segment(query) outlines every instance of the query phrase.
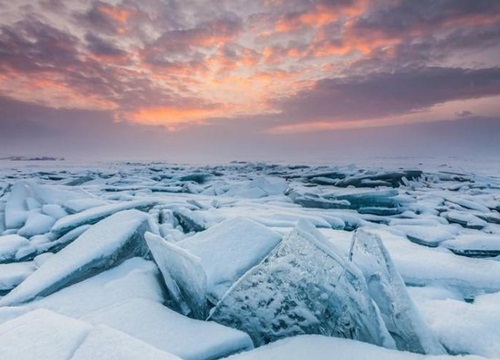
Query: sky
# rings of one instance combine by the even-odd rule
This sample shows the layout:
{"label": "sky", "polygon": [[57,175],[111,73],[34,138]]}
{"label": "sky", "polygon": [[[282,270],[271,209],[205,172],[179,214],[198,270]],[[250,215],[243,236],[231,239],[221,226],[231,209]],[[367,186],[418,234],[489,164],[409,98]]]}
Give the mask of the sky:
{"label": "sky", "polygon": [[302,161],[321,159],[378,156],[500,156],[500,0],[168,0],[0,0],[0,155],[55,156],[86,159],[142,159],[197,162],[240,159]]}

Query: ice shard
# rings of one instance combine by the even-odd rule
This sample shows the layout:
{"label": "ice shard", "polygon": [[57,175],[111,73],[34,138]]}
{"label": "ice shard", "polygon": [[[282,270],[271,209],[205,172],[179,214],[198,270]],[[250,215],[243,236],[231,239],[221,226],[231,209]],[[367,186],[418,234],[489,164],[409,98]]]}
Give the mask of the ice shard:
{"label": "ice shard", "polygon": [[392,261],[379,236],[364,229],[358,229],[353,236],[349,256],[350,260],[361,269],[366,279],[369,293],[379,307],[383,319],[399,350],[408,351],[425,354],[447,354],[430,328],[425,322],[412,301],[406,289],[404,282]]}
{"label": "ice shard", "polygon": [[129,258],[136,256],[144,256],[150,252],[143,238],[144,232],[151,230],[148,214],[136,210],[130,210],[117,213],[101,221],[85,232],[73,242],[48,260],[37,270],[16,288],[6,296],[0,299],[0,306],[6,306],[15,305],[29,301],[39,296],[46,296],[62,288],[80,281],[97,274],[118,264]]}
{"label": "ice shard", "polygon": [[247,332],[257,346],[287,337],[304,334],[320,334],[330,336],[355,339],[391,348],[395,345],[368,291],[362,272],[341,256],[339,252],[316,228],[302,219],[297,226],[268,256],[264,261],[245,274],[224,296],[213,311],[209,319]]}
{"label": "ice shard", "polygon": [[199,319],[205,319],[208,315],[207,299],[216,304],[230,286],[234,284],[245,272],[262,261],[281,240],[281,236],[277,233],[254,221],[242,217],[238,217],[221,222],[207,230],[174,244],[166,242],[161,238],[152,234],[146,234],[147,243],[163,275],[165,282],[175,301],[175,307],[184,314]]}

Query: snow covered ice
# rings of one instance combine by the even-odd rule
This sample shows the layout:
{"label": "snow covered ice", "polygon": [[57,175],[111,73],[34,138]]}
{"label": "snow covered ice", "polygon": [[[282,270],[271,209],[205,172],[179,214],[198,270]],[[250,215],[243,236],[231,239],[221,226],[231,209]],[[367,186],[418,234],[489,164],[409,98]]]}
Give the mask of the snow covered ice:
{"label": "snow covered ice", "polygon": [[0,359],[217,359],[227,357],[234,359],[467,359],[500,358],[500,169],[490,166],[476,172],[441,164],[389,166],[290,165],[242,162],[210,166],[172,165],[164,163],[61,164],[25,165],[15,168],[0,160]]}

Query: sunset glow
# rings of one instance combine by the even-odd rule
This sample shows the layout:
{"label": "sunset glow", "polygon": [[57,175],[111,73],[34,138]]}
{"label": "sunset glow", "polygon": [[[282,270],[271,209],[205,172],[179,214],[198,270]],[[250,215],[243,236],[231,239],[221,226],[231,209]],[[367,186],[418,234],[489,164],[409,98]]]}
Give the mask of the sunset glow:
{"label": "sunset glow", "polygon": [[[496,96],[500,95],[500,3],[494,0],[430,1],[381,0],[303,1],[141,1],[129,0],[103,1],[89,0],[81,1],[41,0],[33,1],[0,2],[0,96],[6,101],[14,101],[18,107],[40,106],[47,110],[99,112],[112,123],[145,126],[160,126],[172,132],[196,132],[212,127],[245,123],[245,130],[252,124],[255,134],[291,134],[380,127],[433,121],[464,120],[458,114],[470,114],[470,118],[498,116],[490,110],[498,108]],[[40,122],[44,120],[31,117],[29,121]]]}

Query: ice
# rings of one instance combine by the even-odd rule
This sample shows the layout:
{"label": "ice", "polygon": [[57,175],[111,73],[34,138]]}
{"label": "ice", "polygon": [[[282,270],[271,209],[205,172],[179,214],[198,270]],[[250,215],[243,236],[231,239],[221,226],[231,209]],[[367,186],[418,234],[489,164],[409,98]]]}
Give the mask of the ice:
{"label": "ice", "polygon": [[77,213],[91,208],[109,205],[107,202],[102,200],[98,198],[86,198],[80,199],[69,200],[63,203],[63,208],[72,213]]}
{"label": "ice", "polygon": [[472,257],[494,257],[500,255],[500,234],[488,234],[480,233],[478,234],[463,234],[458,236],[454,239],[443,242],[441,246],[449,249],[456,254]]}
{"label": "ice", "polygon": [[465,360],[485,360],[485,358],[478,356],[463,356],[459,357],[442,355],[442,356],[423,355],[413,353],[396,351],[353,340],[334,338],[316,335],[304,335],[282,340],[275,343],[264,346],[254,350],[229,357],[227,360],[302,360],[306,359],[323,360],[403,360],[452,360],[456,359]]}
{"label": "ice", "polygon": [[62,288],[89,277],[120,263],[126,259],[135,256],[145,256],[149,251],[143,238],[144,232],[150,230],[148,215],[137,210],[127,210],[115,214],[103,220],[85,232],[77,239],[45,263],[8,295],[0,300],[0,306],[19,304],[33,299],[38,296],[46,296]]}
{"label": "ice", "polygon": [[407,285],[419,286],[434,285],[451,287],[461,292],[464,298],[472,298],[479,293],[500,291],[500,262],[489,260],[481,260],[457,256],[447,250],[438,248],[434,249],[417,245],[383,228],[372,230],[380,235],[386,248],[389,252],[394,263]]}
{"label": "ice", "polygon": [[68,214],[60,205],[54,204],[46,204],[42,206],[42,212],[47,215],[48,215],[57,220],[58,219],[68,215]]}
{"label": "ice", "polygon": [[185,314],[203,320],[207,315],[207,298],[215,304],[230,286],[249,269],[257,264],[277,245],[281,238],[279,234],[249,219],[238,217],[222,222],[200,233],[174,244],[170,244],[151,234],[147,234],[146,238],[153,255],[161,270],[168,288],[174,297],[177,307]]}
{"label": "ice", "polygon": [[73,355],[70,360],[181,360],[180,358],[172,354],[167,353],[156,348],[144,342],[127,335],[121,332],[105,326],[96,326],[87,336],[82,345],[80,345]]}
{"label": "ice", "polygon": [[431,226],[423,225],[393,225],[392,229],[398,230],[404,233],[409,240],[417,244],[432,247],[436,247],[444,241],[454,238],[459,232],[457,228],[451,225],[435,225]]}
{"label": "ice", "polygon": [[0,236],[0,263],[12,261],[14,259],[17,252],[21,247],[29,246],[30,242],[25,238],[21,236],[12,234],[14,235],[8,235]]}
{"label": "ice", "polygon": [[0,264],[0,295],[5,292],[9,291],[15,287],[23,281],[36,270],[36,265],[32,262],[19,262],[21,263]]}
{"label": "ice", "polygon": [[[73,162],[15,163],[0,161],[0,303],[14,306],[0,306],[0,325],[39,309],[47,309],[78,321],[106,313],[123,327],[152,337],[146,326],[159,308],[204,320],[225,310],[236,328],[258,328],[264,335],[256,340],[258,345],[280,337],[311,332],[329,335],[354,329],[352,336],[394,347],[402,340],[393,341],[389,333],[401,332],[412,346],[413,337],[398,329],[420,329],[409,306],[402,282],[393,280],[399,272],[416,307],[427,324],[426,336],[434,334],[451,354],[474,353],[498,359],[500,269],[500,167],[494,162],[465,162],[458,168],[427,158],[415,168],[414,160],[398,158],[390,168],[387,159],[375,159],[365,166],[332,164],[302,166],[243,162],[218,165],[196,166],[182,164],[126,162],[85,164]],[[76,351],[84,358],[146,358],[153,351],[152,345],[96,322]],[[307,336],[312,345],[303,344],[286,357],[315,358],[349,356],[356,358],[425,358],[414,353],[392,352],[351,341],[324,338],[336,346],[328,351]],[[394,266],[365,278],[369,256],[361,263],[348,262],[353,231],[360,228],[380,236]],[[147,248],[141,233],[135,237],[143,246],[144,253],[131,250],[133,258],[119,264],[126,251],[115,253],[104,244],[113,237],[115,250],[120,248],[118,237],[136,221],[103,227],[101,223],[136,205],[144,212],[139,215],[148,219],[141,231],[152,230]],[[244,218],[278,237],[268,244],[250,240],[250,230],[222,232],[234,218]],[[280,239],[290,233],[300,219],[307,220],[329,239],[317,240],[312,227],[299,233],[310,240],[297,236],[285,246]],[[339,321],[347,320],[333,331],[336,305],[346,307]],[[337,289],[320,292],[333,276]],[[197,334],[195,330],[182,341],[196,344]],[[69,272],[68,282],[58,287],[63,271]],[[23,345],[22,335],[11,341],[12,346]],[[373,256],[383,264],[389,257]],[[165,356],[158,348],[152,358]],[[392,302],[377,300],[387,294]],[[351,344],[349,350],[341,351],[343,344]],[[95,268],[92,258],[103,262]]]}
{"label": "ice", "polygon": [[301,221],[297,226],[269,255],[265,260],[246,274],[227,292],[211,314],[210,319],[247,332],[257,346],[291,336],[303,334],[321,334],[330,336],[351,338],[389,347],[395,347],[393,340],[389,334],[381,317],[368,292],[365,280],[359,269],[344,260],[339,250],[335,249],[331,243],[309,223]]}
{"label": "ice", "polygon": [[44,234],[50,231],[56,220],[52,217],[35,211],[31,211],[27,219],[25,224],[18,232],[19,235],[26,237],[31,237],[40,234]]}
{"label": "ice", "polygon": [[44,298],[16,307],[3,307],[3,318],[19,316],[19,309],[24,309],[23,312],[41,308],[48,309],[70,317],[79,318],[98,310],[129,299],[139,298],[161,303],[163,299],[162,287],[158,279],[160,274],[153,262],[138,258],[132,258],[113,268],[93,277],[63,289]]}
{"label": "ice", "polygon": [[346,187],[350,186],[361,187],[376,187],[381,186],[398,187],[409,180],[417,180],[423,176],[423,172],[419,170],[405,170],[407,171],[393,172],[383,172],[379,173],[367,171],[360,175],[355,175],[349,176],[336,182],[335,185],[339,187]]}
{"label": "ice", "polygon": [[145,238],[153,256],[162,274],[166,286],[170,295],[170,306],[182,314],[198,319],[206,319],[208,308],[207,299],[207,285],[206,274],[201,264],[200,258],[175,245],[164,240],[160,237],[150,233],[146,233]]}
{"label": "ice", "polygon": [[5,224],[7,229],[20,228],[22,227],[27,219],[29,214],[29,210],[26,201],[28,197],[32,196],[33,192],[27,182],[23,181],[20,181],[13,185],[6,203],[5,210]]}
{"label": "ice", "polygon": [[471,353],[495,359],[500,358],[500,293],[481,295],[476,297],[473,303],[468,303],[456,298],[446,297],[431,299],[423,299],[418,302],[419,307],[426,320],[431,327],[438,335],[441,341],[449,351],[456,354]]}
{"label": "ice", "polygon": [[288,187],[287,181],[281,178],[271,177],[258,177],[243,185],[234,186],[228,191],[223,195],[234,197],[248,198],[252,198],[256,199],[275,195],[282,195]]}
{"label": "ice", "polygon": [[92,329],[92,325],[57,314],[50,311],[41,309],[26,314],[22,316],[4,323],[0,325],[0,342],[1,356],[3,359],[22,360],[45,359],[56,360],[68,360]]}
{"label": "ice", "polygon": [[207,230],[179,242],[176,245],[199,257],[207,278],[207,292],[216,298],[220,298],[229,287],[248,270],[262,261],[281,240],[281,235],[252,220],[241,217],[236,217],[222,222],[213,226]]}
{"label": "ice", "polygon": [[94,327],[88,323],[58,314],[48,310],[40,309],[28,313],[15,319],[6,322],[0,325],[0,347],[2,351],[2,359],[30,360],[34,359],[61,360],[71,360],[86,359],[101,360],[124,359],[137,360],[150,359],[175,360],[179,358],[171,354],[166,353],[116,330],[103,326]]}
{"label": "ice", "polygon": [[440,214],[440,216],[444,217],[451,223],[455,223],[467,228],[476,229],[480,229],[484,228],[487,224],[487,222],[483,220],[472,214],[460,211],[447,211]]}
{"label": "ice", "polygon": [[183,208],[174,211],[173,214],[182,228],[185,233],[195,232],[199,232],[205,230],[206,226],[204,220],[196,212]]}
{"label": "ice", "polygon": [[416,308],[406,289],[404,282],[393,263],[379,236],[364,229],[359,229],[354,233],[349,256],[350,260],[361,269],[367,281],[368,289],[370,294],[378,306],[387,328],[394,339],[399,350],[408,351],[425,354],[445,354],[446,352],[425,322]]}
{"label": "ice", "polygon": [[215,323],[196,320],[185,317],[158,303],[143,299],[132,299],[109,307],[88,315],[82,318],[94,324],[104,324],[143,341],[159,349],[176,355],[184,359],[190,360],[215,359],[241,351],[254,348],[252,342],[247,334]]}
{"label": "ice", "polygon": [[55,223],[51,230],[54,233],[59,234],[63,234],[82,225],[93,224],[115,213],[130,209],[138,209],[143,210],[148,209],[154,205],[158,201],[150,200],[135,200],[121,203],[105,205],[88,209],[76,214],[70,215],[60,219]]}
{"label": "ice", "polygon": [[21,228],[27,219],[31,210],[40,209],[45,204],[54,204],[59,205],[66,201],[73,199],[89,197],[90,195],[83,191],[79,191],[61,186],[49,186],[38,184],[33,181],[22,180],[15,183],[12,188],[7,201],[5,210],[6,226],[8,229],[15,228]]}

